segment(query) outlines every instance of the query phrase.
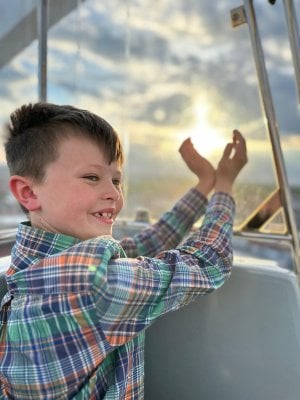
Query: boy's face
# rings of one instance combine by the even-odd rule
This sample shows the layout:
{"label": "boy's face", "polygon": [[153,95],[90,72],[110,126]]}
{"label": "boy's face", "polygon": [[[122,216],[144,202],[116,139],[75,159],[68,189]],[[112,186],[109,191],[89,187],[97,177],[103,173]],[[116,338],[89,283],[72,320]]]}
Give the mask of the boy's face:
{"label": "boy's face", "polygon": [[51,232],[56,232],[72,236],[84,240],[103,235],[111,235],[113,222],[123,206],[123,197],[121,185],[121,170],[119,164],[115,162],[108,164],[99,146],[92,141],[84,137],[70,136],[59,144],[59,156],[56,161],[49,164],[46,168],[45,178],[42,183],[33,183],[33,190],[39,201],[39,209],[30,212],[30,216],[32,225]]}

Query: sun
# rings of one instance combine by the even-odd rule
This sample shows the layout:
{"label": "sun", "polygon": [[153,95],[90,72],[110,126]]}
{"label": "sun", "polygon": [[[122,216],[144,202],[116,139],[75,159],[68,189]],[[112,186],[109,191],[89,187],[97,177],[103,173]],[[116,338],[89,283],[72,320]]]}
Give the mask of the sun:
{"label": "sun", "polygon": [[226,144],[228,140],[224,136],[223,132],[218,128],[213,126],[209,117],[208,118],[209,111],[209,107],[203,104],[195,106],[195,123],[188,132],[188,134],[191,138],[195,148],[202,155],[209,158],[210,157],[216,156],[220,157]]}

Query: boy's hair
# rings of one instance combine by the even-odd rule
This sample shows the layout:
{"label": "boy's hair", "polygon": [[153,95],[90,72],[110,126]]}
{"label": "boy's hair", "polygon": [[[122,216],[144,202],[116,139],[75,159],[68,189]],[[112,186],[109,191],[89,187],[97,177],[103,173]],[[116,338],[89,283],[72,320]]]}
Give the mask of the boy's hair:
{"label": "boy's hair", "polygon": [[69,105],[58,105],[39,102],[34,104],[23,105],[12,113],[10,117],[11,123],[7,125],[7,140],[5,144],[5,149],[7,164],[11,175],[17,175],[30,177],[37,182],[41,182],[45,175],[46,166],[58,158],[58,146],[62,140],[73,135],[78,136],[82,136],[94,141],[103,151],[106,156],[109,163],[116,161],[122,164],[123,160],[123,155],[120,141],[116,132],[107,121],[96,115],[86,110],[79,109]]}

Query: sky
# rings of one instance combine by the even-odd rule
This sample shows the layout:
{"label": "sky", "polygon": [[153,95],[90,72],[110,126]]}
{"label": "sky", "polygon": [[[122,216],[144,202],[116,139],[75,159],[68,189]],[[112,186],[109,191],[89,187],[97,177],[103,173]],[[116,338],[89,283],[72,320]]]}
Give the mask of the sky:
{"label": "sky", "polygon": [[[128,171],[134,175],[152,173],[154,164],[157,173],[172,173],[178,162],[177,150],[184,137],[191,136],[197,148],[216,164],[234,128],[240,128],[247,140],[250,161],[241,179],[265,182],[274,180],[273,164],[265,119],[263,115],[247,25],[233,29],[230,20],[230,10],[240,5],[234,0],[223,0],[212,2],[196,0],[161,0],[154,5],[152,0],[87,0],[79,3],[77,9],[50,29],[48,40],[48,101],[64,104],[68,103],[92,110],[107,119],[119,132],[128,156]],[[282,1],[272,6],[265,0],[257,0],[256,4],[259,26],[261,32],[284,156],[291,184],[300,185],[300,175],[297,171],[300,151],[300,109],[297,103],[290,49],[288,43]],[[7,121],[10,112],[23,103],[37,100],[37,45],[36,40],[0,71],[0,123]],[[4,160],[3,150],[0,150],[0,162]],[[296,9],[300,9],[300,0],[296,0]],[[136,162],[140,160],[144,162],[136,169]]]}

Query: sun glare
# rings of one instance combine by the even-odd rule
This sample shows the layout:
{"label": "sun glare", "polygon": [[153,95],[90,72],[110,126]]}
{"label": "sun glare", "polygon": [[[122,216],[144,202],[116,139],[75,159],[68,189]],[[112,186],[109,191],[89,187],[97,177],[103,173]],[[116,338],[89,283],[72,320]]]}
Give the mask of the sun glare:
{"label": "sun glare", "polygon": [[219,156],[221,155],[225,145],[228,141],[222,134],[218,129],[213,127],[208,117],[208,109],[205,105],[201,104],[201,106],[197,106],[196,113],[196,119],[194,125],[189,132],[189,136],[190,136],[195,147],[200,154],[206,157],[211,157],[215,154]]}

